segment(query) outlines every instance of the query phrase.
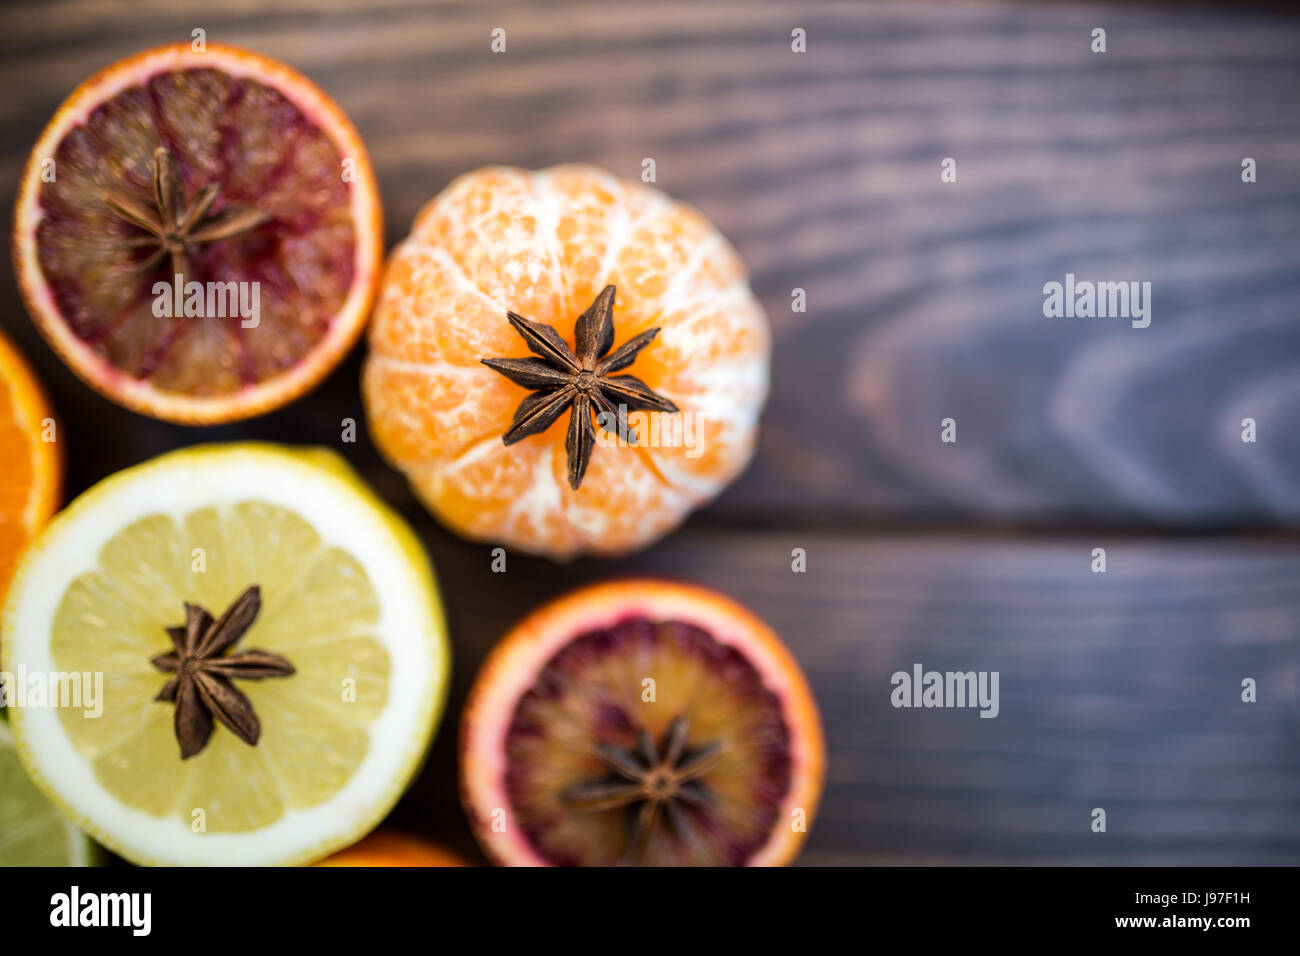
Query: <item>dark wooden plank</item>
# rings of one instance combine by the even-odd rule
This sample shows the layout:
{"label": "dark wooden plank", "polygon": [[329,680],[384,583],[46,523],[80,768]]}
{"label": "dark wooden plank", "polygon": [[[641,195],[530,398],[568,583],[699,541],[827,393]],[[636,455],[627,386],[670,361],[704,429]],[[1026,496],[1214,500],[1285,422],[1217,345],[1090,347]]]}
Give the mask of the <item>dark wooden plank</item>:
{"label": "dark wooden plank", "polygon": [[[21,162],[43,123],[75,82],[116,57],[205,28],[210,37],[258,48],[303,68],[339,99],[363,131],[379,170],[391,242],[403,234],[417,207],[459,172],[490,161],[535,166],[576,158],[634,176],[644,155],[657,158],[661,187],[706,209],[738,244],[777,329],[775,385],[757,464],[740,484],[683,532],[636,559],[562,566],[513,556],[506,576],[490,574],[487,550],[456,540],[435,525],[366,443],[340,444],[344,419],[360,420],[357,355],[309,399],[253,423],[196,431],[149,421],[116,408],[77,383],[29,328],[8,271],[0,285],[0,320],[35,360],[62,413],[71,492],[160,451],[198,441],[246,436],[339,447],[414,524],[439,563],[457,652],[452,704],[429,763],[394,819],[470,851],[455,792],[454,735],[459,705],[485,651],[520,614],[565,588],[617,573],[666,573],[721,587],[754,606],[788,638],[821,699],[832,755],[827,800],[803,862],[1300,863],[1300,719],[1297,715],[1300,545],[1247,539],[868,537],[841,529],[889,520],[995,519],[1187,525],[1300,521],[1297,291],[1300,25],[1274,15],[990,4],[502,3],[206,2],[196,14],[160,0],[7,4],[0,14],[0,179],[11,202]],[[1040,288],[1070,270],[1083,277],[1151,279],[1158,309],[1149,330],[1042,319]],[[917,661],[941,669],[999,669],[1004,676],[1002,716],[890,708],[888,675]],[[1235,443],[1235,423],[1248,414],[1261,422],[1258,445]],[[1098,544],[1111,549],[1108,575],[1091,575],[1086,555]],[[1259,160],[1260,182],[1246,187],[1236,177],[1241,155]],[[1108,27],[1111,53],[1087,54],[1087,30]],[[959,444],[938,444],[938,418],[959,417]],[[1261,703],[1237,703],[1237,681],[1258,676]],[[959,184],[938,183],[938,159],[959,158]],[[1087,811],[1108,808],[1110,833],[1089,834]],[[508,28],[509,54],[488,53],[490,27]],[[792,25],[809,29],[809,54],[788,52]],[[791,287],[808,288],[810,312],[789,313]],[[809,573],[790,573],[789,550],[809,549]]]}
{"label": "dark wooden plank", "polygon": [[[511,556],[505,574],[492,574],[488,550],[434,535],[434,553],[451,606],[456,662],[453,714],[487,649],[519,616],[565,588],[620,572],[686,577],[728,592],[751,606],[781,633],[800,661],[819,699],[828,740],[830,777],[822,812],[801,862],[808,864],[927,864],[1300,865],[1300,543],[1195,539],[1174,543],[1133,538],[1036,541],[1002,537],[901,535],[870,538],[793,532],[744,534],[686,531],[633,561],[565,565]],[[889,676],[916,663],[932,670],[999,670],[1000,716],[981,720],[974,711],[894,709]],[[394,817],[469,849],[454,794],[454,721],[448,721],[427,768]],[[1093,807],[1107,809],[1108,832],[1094,835],[1088,827]],[[1256,678],[1260,701],[1242,704],[1240,680]],[[1107,547],[1108,572],[1091,573],[1091,550]],[[808,572],[792,574],[790,551],[806,548]]]}
{"label": "dark wooden plank", "polygon": [[[710,514],[744,522],[835,514],[837,522],[972,520],[1140,522],[1153,525],[1300,523],[1300,324],[1294,311],[1300,284],[1300,22],[1273,14],[1009,4],[599,3],[252,2],[223,0],[188,9],[172,3],[66,1],[6,4],[0,36],[0,178],[11,196],[26,151],[62,96],[91,70],[148,44],[187,38],[192,28],[282,57],[310,74],[345,105],[368,141],[382,182],[390,242],[404,234],[417,208],[460,171],[494,161],[530,166],[585,159],[633,177],[645,155],[656,158],[660,186],[710,213],[739,246],[777,330],[774,391],[755,468]],[[1069,272],[1082,278],[1151,280],[1155,314],[1144,331],[1113,321],[1044,319],[1041,286]],[[28,328],[10,278],[0,284],[1,320],[37,358],[61,408],[93,414],[131,436],[95,468],[137,460],[146,445],[208,436],[135,427],[64,374]],[[335,441],[336,427],[311,404],[293,413],[218,433]],[[325,403],[341,407],[356,397],[352,373],[334,380]],[[1109,53],[1089,53],[1088,32],[1099,24],[1109,29]],[[940,418],[959,418],[958,444],[938,442]],[[1259,161],[1259,183],[1240,183],[1241,157]],[[942,157],[958,159],[958,183],[938,182]],[[1257,444],[1237,440],[1242,417],[1258,420]],[[808,29],[808,53],[790,52],[792,26]],[[508,53],[490,53],[489,30],[507,29]],[[790,313],[791,288],[808,290],[809,312]],[[74,462],[73,487],[97,477]]]}

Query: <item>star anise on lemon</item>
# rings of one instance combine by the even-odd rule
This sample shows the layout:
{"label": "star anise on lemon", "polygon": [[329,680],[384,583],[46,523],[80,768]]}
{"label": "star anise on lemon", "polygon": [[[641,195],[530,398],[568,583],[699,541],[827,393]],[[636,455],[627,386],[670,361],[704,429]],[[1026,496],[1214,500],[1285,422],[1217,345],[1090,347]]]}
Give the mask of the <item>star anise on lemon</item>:
{"label": "star anise on lemon", "polygon": [[651,328],[635,336],[611,353],[615,337],[613,314],[616,286],[607,285],[575,324],[576,350],[571,349],[554,328],[508,311],[507,318],[537,358],[484,358],[482,363],[533,392],[521,402],[502,440],[507,446],[548,429],[567,409],[571,409],[566,444],[569,484],[578,490],[589,464],[595,442],[592,414],[596,413],[603,429],[615,431],[620,441],[635,445],[638,438],[627,422],[627,410],[679,411],[674,403],[654,392],[636,376],[611,374],[631,366],[640,352],[654,339],[661,329]]}
{"label": "star anise on lemon", "polygon": [[291,676],[296,671],[287,659],[269,652],[251,649],[227,655],[226,651],[244,635],[260,612],[260,590],[255,584],[244,591],[215,622],[203,607],[186,602],[186,624],[166,629],[175,650],[153,657],[151,663],[160,670],[174,675],[163,687],[156,699],[175,704],[174,725],[183,760],[202,752],[214,731],[214,717],[248,745],[257,745],[262,729],[249,699],[231,683],[233,679],[252,680]]}

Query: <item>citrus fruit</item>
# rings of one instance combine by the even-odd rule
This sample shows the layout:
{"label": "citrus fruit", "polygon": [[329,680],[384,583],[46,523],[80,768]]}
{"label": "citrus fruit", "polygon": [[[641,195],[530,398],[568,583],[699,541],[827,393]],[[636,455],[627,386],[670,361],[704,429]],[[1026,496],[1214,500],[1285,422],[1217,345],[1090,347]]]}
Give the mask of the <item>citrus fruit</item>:
{"label": "citrus fruit", "polygon": [[536,172],[494,166],[459,177],[419,213],[410,234],[390,256],[372,322],[363,385],[370,431],[380,450],[406,477],[433,513],[460,534],[562,559],[581,553],[618,554],[643,546],[665,533],[734,479],[750,459],[769,378],[770,331],[735,250],[701,213],[638,182],[621,182],[590,166],[562,166]]}
{"label": "citrus fruit", "polygon": [[441,710],[449,665],[446,636],[431,567],[413,535],[333,453],[244,444],[202,446],[171,453],[111,476],[79,497],[54,519],[28,550],[15,576],[4,612],[3,670],[36,674],[102,675],[101,713],[84,706],[18,707],[12,711],[13,738],[33,780],[78,826],[121,855],[138,863],[258,865],[308,862],[356,841],[386,815],[421,762]]}
{"label": "citrus fruit", "polygon": [[305,77],[273,59],[228,46],[179,44],[148,50],[113,64],[80,85],[60,107],[33,148],[19,190],[14,223],[14,265],[28,310],[48,342],[79,376],[110,399],[144,414],[188,424],[226,422],[277,408],[311,388],[336,366],[359,335],[372,303],[382,257],[381,213],[374,177],[361,138],[335,103]]}
{"label": "citrus fruit", "polygon": [[381,830],[370,835],[359,843],[314,864],[321,867],[462,867],[470,865],[444,848],[403,833]]}
{"label": "citrus fruit", "polygon": [[789,651],[759,619],[728,598],[697,586],[633,579],[583,588],[533,613],[511,631],[483,664],[464,710],[461,729],[462,800],[479,841],[492,859],[507,865],[781,865],[794,858],[811,823],[821,792],[825,759],[819,715],[808,686]]}
{"label": "citrus fruit", "polygon": [[57,438],[49,406],[33,373],[10,342],[0,334],[0,602],[3,597],[19,555],[34,535],[56,510],[61,483],[62,465]]}
{"label": "citrus fruit", "polygon": [[28,779],[15,750],[6,722],[0,717],[0,822],[0,867],[21,866],[89,866],[98,862],[99,856],[91,841],[63,818],[55,808]]}

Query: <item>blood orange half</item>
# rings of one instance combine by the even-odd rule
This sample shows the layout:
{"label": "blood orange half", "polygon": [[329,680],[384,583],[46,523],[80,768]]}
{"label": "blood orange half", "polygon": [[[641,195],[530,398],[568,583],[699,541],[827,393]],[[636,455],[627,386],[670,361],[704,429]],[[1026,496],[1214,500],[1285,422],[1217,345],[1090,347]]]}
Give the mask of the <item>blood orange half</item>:
{"label": "blood orange half", "polygon": [[202,52],[181,44],[152,49],[115,63],[86,81],[64,102],[33,148],[22,180],[15,213],[13,251],[20,288],[35,323],[51,345],[82,379],[112,400],[147,415],[189,424],[232,421],[274,409],[314,386],[340,361],[363,328],[375,293],[382,253],[381,208],[369,159],[355,129],[333,101],[301,74],[265,56],[226,46],[208,45]]}
{"label": "blood orange half", "polygon": [[535,612],[514,628],[484,663],[465,707],[461,729],[462,799],[480,844],[495,861],[508,865],[782,865],[796,856],[814,816],[823,783],[825,756],[819,716],[809,688],[791,654],[767,626],[734,601],[703,588],[661,581],[633,580],[583,588]]}

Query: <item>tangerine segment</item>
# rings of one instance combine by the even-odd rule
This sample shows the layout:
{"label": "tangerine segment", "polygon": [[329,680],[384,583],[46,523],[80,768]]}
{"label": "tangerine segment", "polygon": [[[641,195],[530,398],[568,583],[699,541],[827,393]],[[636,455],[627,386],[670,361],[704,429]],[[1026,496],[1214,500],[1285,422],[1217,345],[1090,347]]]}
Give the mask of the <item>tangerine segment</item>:
{"label": "tangerine segment", "polygon": [[745,278],[744,269],[734,251],[713,225],[700,212],[683,203],[675,202],[655,215],[637,225],[612,262],[608,282],[618,287],[618,325],[623,334],[632,335],[661,322],[662,317],[710,293],[720,292]]}
{"label": "tangerine segment", "polygon": [[[231,420],[270,409],[311,387],[335,365],[360,332],[377,283],[381,236],[375,181],[358,135],[336,106],[305,78],[270,59],[216,44],[201,53],[179,45],[151,50],[111,66],[79,87],[58,111],[35,148],[23,181],[15,222],[15,257],[25,298],[38,327],[76,372],[109,397],[146,414],[193,423]],[[172,290],[176,268],[170,255],[152,256],[159,245],[141,228],[110,207],[106,197],[122,198],[146,210],[158,209],[153,176],[159,147],[175,158],[183,209],[193,208],[206,188],[220,189],[208,212],[217,219],[231,209],[258,210],[268,219],[234,236],[183,245],[181,293]]]}
{"label": "tangerine segment", "polygon": [[647,433],[645,441],[656,471],[674,488],[691,488],[706,495],[720,477],[726,482],[737,476],[751,456],[757,431],[757,417],[769,386],[763,360],[770,348],[770,334],[766,319],[743,285],[733,285],[729,291],[661,316],[662,330],[643,370],[682,410],[682,415],[649,414],[640,422],[634,414],[632,423]]}
{"label": "tangerine segment", "polygon": [[371,435],[390,455],[412,463],[445,465],[489,435],[500,443],[497,425],[513,413],[512,397],[500,392],[485,392],[478,403],[466,402],[465,395],[477,393],[480,385],[476,371],[443,363],[416,364],[374,356],[363,372],[363,390],[373,422]]}
{"label": "tangerine segment", "polygon": [[535,436],[507,448],[495,434],[480,440],[451,462],[410,465],[407,474],[415,493],[442,520],[465,535],[482,539],[494,539],[502,527],[510,527],[513,541],[518,547],[538,553],[554,549],[575,554],[581,543],[576,529],[569,523],[561,507],[564,482],[557,481],[554,458],[557,452],[547,436]]}
{"label": "tangerine segment", "polygon": [[531,174],[507,167],[493,167],[459,177],[417,215],[411,238],[417,243],[445,250],[470,284],[497,304],[502,321],[507,308],[528,316],[559,314],[563,300],[553,223],[545,205],[541,203]]}
{"label": "tangerine segment", "polygon": [[374,353],[403,362],[428,364],[443,363],[480,371],[479,359],[500,350],[518,349],[518,339],[495,302],[476,288],[444,250],[408,241],[398,246],[390,257],[372,323],[370,342]]}
{"label": "tangerine segment", "polygon": [[0,334],[0,601],[4,594],[20,554],[36,532],[56,510],[61,481],[62,463],[57,442],[57,429],[47,401],[34,375],[20,354],[4,336]]}
{"label": "tangerine segment", "polygon": [[571,339],[575,319],[595,298],[606,283],[613,257],[624,249],[641,223],[669,205],[665,196],[636,182],[620,181],[593,167],[578,165],[561,165],[536,173],[539,194],[553,206],[560,270],[565,279],[566,297],[556,327],[566,339]]}
{"label": "tangerine segment", "polygon": [[[637,580],[584,588],[528,616],[496,647],[477,677],[462,720],[462,796],[480,843],[498,862],[516,865],[608,865],[629,861],[629,850],[641,850],[635,862],[657,865],[782,864],[794,857],[815,812],[824,773],[824,746],[816,706],[797,666],[777,637],[750,613],[723,596],[686,584]],[[592,787],[624,782],[607,748],[641,754],[645,738],[661,742],[680,721],[688,728],[677,766],[686,766],[699,754],[719,753],[706,773],[679,786],[657,774],[646,777],[650,792],[663,794],[662,807],[648,841],[635,843],[632,836],[649,798],[591,806]],[[668,747],[653,748],[662,762]]]}
{"label": "tangerine segment", "polygon": [[499,536],[499,528],[509,527],[513,545],[533,553],[623,553],[665,532],[682,519],[690,506],[690,499],[664,483],[649,459],[639,449],[622,449],[637,457],[621,459],[594,457],[582,486],[576,494],[568,487],[563,433],[534,436],[506,447],[494,431],[448,463],[433,462],[409,467],[407,475],[415,492],[438,517],[467,536],[491,540]]}
{"label": "tangerine segment", "polygon": [[607,445],[597,448],[581,487],[575,491],[568,488],[563,443],[551,435],[539,436],[537,440],[550,439],[556,448],[552,456],[553,479],[559,487],[570,492],[564,498],[563,512],[567,523],[574,531],[580,551],[598,554],[620,554],[634,549],[639,543],[659,537],[681,521],[689,511],[694,500],[691,495],[668,483],[643,449],[615,447],[613,433],[601,432],[599,439]]}

